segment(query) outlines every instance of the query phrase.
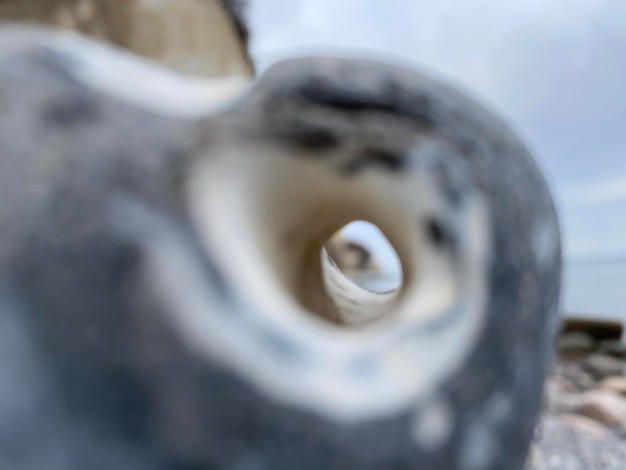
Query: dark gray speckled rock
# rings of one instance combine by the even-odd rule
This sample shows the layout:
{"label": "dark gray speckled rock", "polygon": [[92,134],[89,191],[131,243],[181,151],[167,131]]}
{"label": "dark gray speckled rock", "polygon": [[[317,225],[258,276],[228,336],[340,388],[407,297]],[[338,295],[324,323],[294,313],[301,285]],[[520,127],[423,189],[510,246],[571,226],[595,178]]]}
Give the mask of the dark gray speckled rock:
{"label": "dark gray speckled rock", "polygon": [[[15,470],[346,470],[515,470],[523,467],[540,406],[541,392],[556,332],[560,263],[558,225],[548,189],[532,159],[510,130],[466,96],[414,72],[379,63],[326,58],[301,59],[274,66],[237,100],[220,107],[164,92],[149,106],[144,99],[161,72],[144,70],[145,89],[130,90],[139,73],[80,40],[46,31],[6,29],[0,35],[0,467]],[[392,315],[352,333],[320,288],[321,277],[309,258],[332,231],[353,218],[368,218],[383,228],[405,262],[405,295],[389,306]],[[239,260],[232,244],[251,256]]]}

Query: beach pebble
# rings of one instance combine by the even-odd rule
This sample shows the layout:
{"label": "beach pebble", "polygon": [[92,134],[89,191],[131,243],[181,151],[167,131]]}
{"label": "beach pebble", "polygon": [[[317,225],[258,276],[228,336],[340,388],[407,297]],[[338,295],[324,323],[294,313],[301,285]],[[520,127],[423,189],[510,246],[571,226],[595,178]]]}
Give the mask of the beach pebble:
{"label": "beach pebble", "polygon": [[599,353],[615,357],[615,358],[624,359],[626,358],[626,343],[622,341],[614,340],[607,340],[609,341],[604,341],[599,345],[598,350]]}
{"label": "beach pebble", "polygon": [[562,336],[559,341],[559,349],[562,354],[578,354],[591,352],[595,347],[595,341],[589,334],[582,332],[571,332]]}
{"label": "beach pebble", "polygon": [[574,408],[572,399],[568,397],[574,397],[575,387],[569,382],[559,376],[548,378],[545,388],[544,397],[546,409],[552,413],[565,413],[570,411]]}
{"label": "beach pebble", "polygon": [[605,390],[614,392],[626,397],[626,377],[611,377],[604,380],[601,384],[601,388]]}
{"label": "beach pebble", "polygon": [[577,397],[576,413],[592,418],[610,427],[626,429],[626,398],[614,392],[603,390],[597,390],[585,393]]}
{"label": "beach pebble", "polygon": [[560,368],[559,373],[562,378],[574,386],[579,391],[586,391],[595,387],[596,381],[592,375],[577,364],[567,364]]}
{"label": "beach pebble", "polygon": [[593,354],[584,360],[583,367],[598,380],[601,380],[611,376],[618,376],[623,374],[624,369],[624,365],[622,361],[616,358],[609,356],[597,354]]}
{"label": "beach pebble", "polygon": [[585,416],[570,414],[560,416],[561,421],[570,428],[575,431],[580,432],[595,438],[600,439],[605,437],[608,431],[606,427],[596,420]]}

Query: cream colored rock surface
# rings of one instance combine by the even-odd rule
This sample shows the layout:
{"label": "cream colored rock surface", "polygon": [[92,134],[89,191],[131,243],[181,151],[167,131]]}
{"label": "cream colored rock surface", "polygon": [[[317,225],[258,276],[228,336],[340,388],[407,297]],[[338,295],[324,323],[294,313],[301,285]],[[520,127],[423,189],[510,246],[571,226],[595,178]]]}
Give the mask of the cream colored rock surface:
{"label": "cream colored rock surface", "polygon": [[586,370],[597,379],[600,380],[613,376],[621,376],[624,372],[624,365],[622,361],[616,358],[599,354],[593,354],[585,359],[583,365],[584,369]]}
{"label": "cream colored rock surface", "polygon": [[560,418],[564,424],[575,430],[586,434],[593,438],[600,439],[605,437],[608,431],[606,427],[601,424],[597,421],[588,417],[569,414],[571,415],[565,415]]}
{"label": "cream colored rock surface", "polygon": [[626,397],[626,377],[610,377],[601,383],[601,387],[602,389],[614,392]]}
{"label": "cream colored rock surface", "polygon": [[578,413],[596,420],[608,426],[622,429],[626,429],[626,399],[618,394],[613,392],[601,390],[596,390],[584,394],[580,396],[577,408]]}
{"label": "cream colored rock surface", "polygon": [[325,264],[324,268],[324,280],[332,300],[338,309],[341,322],[347,325],[355,326],[366,325],[372,322],[383,318],[385,314],[390,308],[396,296],[395,292],[383,294],[373,293],[361,288],[343,274],[335,267],[329,264]]}
{"label": "cream colored rock surface", "polygon": [[41,23],[75,31],[131,51],[139,55],[159,62],[179,72],[204,77],[216,77],[234,75],[252,75],[253,68],[246,49],[246,34],[237,27],[237,23],[220,0],[0,0],[0,21],[27,21]]}

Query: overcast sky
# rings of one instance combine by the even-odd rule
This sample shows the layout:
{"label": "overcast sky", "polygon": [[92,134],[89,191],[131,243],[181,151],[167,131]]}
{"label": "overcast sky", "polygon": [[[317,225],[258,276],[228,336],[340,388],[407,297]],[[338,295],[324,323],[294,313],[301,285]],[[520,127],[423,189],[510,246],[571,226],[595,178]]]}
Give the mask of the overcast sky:
{"label": "overcast sky", "polygon": [[561,214],[567,255],[571,258],[626,256],[626,106],[626,0],[378,0],[252,0],[251,17],[254,36],[253,53],[261,69],[287,55],[319,50],[376,54],[426,69],[450,82],[458,84],[484,100],[513,124],[535,154],[553,188]]}

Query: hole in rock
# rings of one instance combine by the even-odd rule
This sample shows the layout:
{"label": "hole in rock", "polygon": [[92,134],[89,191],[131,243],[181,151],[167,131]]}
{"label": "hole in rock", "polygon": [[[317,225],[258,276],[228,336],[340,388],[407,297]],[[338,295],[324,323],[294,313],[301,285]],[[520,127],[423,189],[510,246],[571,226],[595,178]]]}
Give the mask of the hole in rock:
{"label": "hole in rock", "polygon": [[[389,241],[378,227],[370,223],[362,221],[355,221],[343,227],[327,240],[321,253],[321,271],[323,275],[323,288],[327,295],[327,314],[321,315],[347,326],[365,325],[390,315],[403,282],[403,276],[399,257]],[[313,308],[318,314],[322,310]]]}
{"label": "hole in rock", "polygon": [[398,255],[389,241],[378,227],[368,222],[362,221],[355,221],[345,226],[333,235],[326,244],[327,253],[333,264],[343,275],[362,288],[375,293],[386,293],[399,289],[402,285],[402,269]]}

